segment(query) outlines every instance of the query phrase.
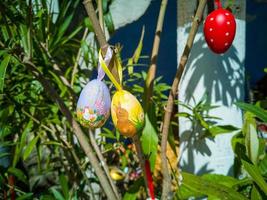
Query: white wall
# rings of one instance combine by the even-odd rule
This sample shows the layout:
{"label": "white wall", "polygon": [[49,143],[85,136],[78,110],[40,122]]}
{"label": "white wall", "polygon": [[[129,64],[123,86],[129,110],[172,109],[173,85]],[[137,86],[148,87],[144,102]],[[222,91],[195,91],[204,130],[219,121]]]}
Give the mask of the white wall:
{"label": "white wall", "polygon": [[[220,107],[209,113],[222,119],[217,121],[221,124],[230,124],[238,127],[242,127],[242,113],[233,103],[244,99],[244,71],[245,49],[245,31],[246,25],[244,20],[237,20],[237,33],[232,47],[224,55],[218,55],[211,52],[208,48],[203,36],[203,26],[201,25],[195,39],[194,45],[188,62],[186,67],[186,71],[182,79],[179,91],[179,100],[190,105],[195,105],[194,100],[198,102],[206,92],[209,96],[208,99],[212,105],[219,105]],[[214,139],[197,140],[197,130],[194,134],[192,131],[192,123],[184,118],[179,118],[180,128],[181,150],[180,166],[183,170],[198,174],[209,172],[223,174],[232,174],[231,168],[233,164],[234,158],[231,146],[231,140],[232,134],[226,134],[218,136]],[[178,60],[179,62],[190,28],[190,23],[177,28],[178,37],[177,41],[178,47]],[[179,106],[179,112],[189,112],[183,106]]]}

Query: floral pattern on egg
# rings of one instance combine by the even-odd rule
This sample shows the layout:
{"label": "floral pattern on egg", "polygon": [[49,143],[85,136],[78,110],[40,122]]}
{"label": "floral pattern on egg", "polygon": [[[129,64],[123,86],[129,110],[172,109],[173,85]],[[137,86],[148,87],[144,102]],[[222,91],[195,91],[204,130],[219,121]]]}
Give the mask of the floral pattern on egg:
{"label": "floral pattern on egg", "polygon": [[111,101],[109,91],[105,83],[99,80],[95,79],[95,80],[90,81],[84,88],[81,93],[77,104],[77,117],[79,121],[83,126],[93,128],[98,128],[104,125],[110,114],[110,107]]}

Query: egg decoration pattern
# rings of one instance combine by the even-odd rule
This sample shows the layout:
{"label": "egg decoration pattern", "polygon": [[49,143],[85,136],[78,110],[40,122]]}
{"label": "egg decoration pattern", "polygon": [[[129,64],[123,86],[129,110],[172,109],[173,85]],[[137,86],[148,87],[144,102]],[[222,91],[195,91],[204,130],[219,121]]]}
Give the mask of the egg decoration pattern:
{"label": "egg decoration pattern", "polygon": [[[105,83],[101,80],[105,77],[105,73],[99,65],[98,67],[98,75],[97,79],[91,80],[93,81],[88,82],[81,92],[77,105],[76,113],[79,121],[83,126],[90,128],[98,128],[104,125],[110,114],[111,97],[110,96],[109,90]],[[105,61],[108,65],[110,61],[112,56],[112,52],[108,52],[105,58]]]}
{"label": "egg decoration pattern", "polygon": [[115,93],[112,98],[111,107],[111,112],[112,120],[116,129],[123,135],[127,137],[132,137],[142,130],[144,126],[145,122],[144,117],[144,113],[143,109],[141,105],[134,95],[127,91],[122,89],[122,68],[119,59],[115,56],[114,63],[118,70],[119,78],[119,82],[117,81],[109,70],[102,57],[101,51],[99,52],[100,64],[104,71],[117,89]]}
{"label": "egg decoration pattern", "polygon": [[216,0],[217,8],[217,9],[210,13],[207,17],[204,23],[204,33],[205,39],[210,49],[215,53],[219,54],[224,53],[230,48],[235,37],[236,29],[236,23],[234,15],[228,10],[222,8],[221,4],[219,0]]}
{"label": "egg decoration pattern", "polygon": [[78,119],[83,126],[93,128],[98,128],[104,125],[105,122],[108,118],[110,114],[110,105],[111,101],[109,91],[106,85],[101,81],[96,79],[91,81],[84,87],[84,88],[81,93],[77,104],[77,115]]}
{"label": "egg decoration pattern", "polygon": [[142,107],[138,100],[129,92],[125,90],[118,90],[114,95],[112,99],[111,108],[111,113],[113,122],[115,126],[121,134],[127,137],[132,137],[142,130],[144,126],[144,112]]}

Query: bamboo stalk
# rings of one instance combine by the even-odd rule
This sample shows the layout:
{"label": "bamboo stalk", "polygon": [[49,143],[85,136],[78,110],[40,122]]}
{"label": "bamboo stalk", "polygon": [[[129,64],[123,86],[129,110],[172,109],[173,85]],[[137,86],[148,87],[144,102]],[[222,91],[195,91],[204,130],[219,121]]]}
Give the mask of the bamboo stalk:
{"label": "bamboo stalk", "polygon": [[184,50],[177,69],[175,77],[173,81],[171,90],[169,94],[167,105],[165,109],[165,111],[162,131],[161,152],[162,165],[163,179],[163,187],[161,199],[163,200],[168,199],[168,196],[170,192],[171,187],[170,186],[171,180],[168,169],[168,163],[166,155],[167,143],[169,128],[171,120],[172,110],[173,112],[174,100],[177,95],[178,97],[178,87],[185,68],[192,47],[200,22],[200,18],[201,20],[207,1],[208,0],[201,0],[198,6],[197,11],[192,24],[188,37]]}

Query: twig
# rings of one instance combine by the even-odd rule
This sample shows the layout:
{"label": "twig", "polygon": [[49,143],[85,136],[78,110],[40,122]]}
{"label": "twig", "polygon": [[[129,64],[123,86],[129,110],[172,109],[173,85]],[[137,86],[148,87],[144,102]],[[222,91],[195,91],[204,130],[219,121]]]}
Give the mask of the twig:
{"label": "twig", "polygon": [[[102,30],[96,15],[92,2],[92,0],[84,0],[84,2],[83,3],[86,9],[88,15],[92,23],[92,25],[94,29],[95,34],[101,49],[103,53],[104,54],[105,54],[109,45],[106,40],[105,36]],[[108,67],[118,83],[120,82],[119,75],[117,69],[115,65],[110,64]]]}
{"label": "twig", "polygon": [[35,122],[48,131],[52,133],[54,133],[54,131],[50,128],[44,125],[37,119],[29,113],[24,110],[24,108],[22,108],[21,112],[22,110],[22,114],[23,113],[30,118]]}
{"label": "twig", "polygon": [[137,154],[142,170],[144,174],[144,177],[146,188],[149,195],[147,178],[145,163],[145,159],[142,151],[142,148],[139,136],[136,133],[136,135],[132,137],[133,142],[135,145],[136,150]]}
{"label": "twig", "polygon": [[105,35],[105,31],[104,20],[103,11],[103,7],[102,0],[98,0],[97,7],[98,5],[98,14],[100,25],[104,35]]}
{"label": "twig", "polygon": [[157,24],[156,30],[154,38],[153,46],[150,61],[150,65],[147,76],[146,80],[145,91],[146,89],[144,102],[145,106],[145,110],[147,110],[149,105],[150,105],[151,99],[153,92],[153,85],[156,73],[157,63],[158,51],[159,53],[160,38],[163,26],[164,19],[168,0],[162,0],[159,14]]}
{"label": "twig", "polygon": [[84,177],[86,182],[87,182],[89,189],[92,194],[92,196],[93,200],[96,200],[94,193],[94,191],[92,187],[91,182],[83,169],[81,165],[81,162],[79,158],[71,144],[70,144],[66,141],[60,137],[60,140],[67,146],[71,153],[76,163],[76,164],[79,168],[79,169]]}
{"label": "twig", "polygon": [[73,99],[75,102],[77,99],[77,97],[71,86],[71,85],[67,79],[65,77],[61,69],[59,64],[57,62],[52,56],[44,44],[40,43],[39,42],[38,40],[37,42],[38,46],[42,49],[50,60],[53,65],[54,72],[58,75],[64,85],[68,87],[69,91],[70,92]]}
{"label": "twig", "polygon": [[36,77],[41,83],[50,97],[57,103],[61,111],[65,116],[73,129],[74,132],[82,148],[89,159],[90,162],[95,171],[96,174],[106,194],[108,199],[112,200],[116,200],[116,197],[110,185],[108,180],[99,163],[98,164],[98,160],[94,154],[94,153],[93,149],[88,141],[79,125],[74,119],[71,113],[63,101],[53,87],[51,86],[49,81],[45,79],[41,73],[33,63],[29,61],[24,61],[24,63],[33,73]]}
{"label": "twig", "polygon": [[108,167],[105,161],[105,159],[102,154],[96,141],[93,134],[93,131],[89,129],[89,135],[90,141],[92,145],[95,150],[97,156],[102,165],[103,168],[106,174],[106,175],[108,178],[112,188],[117,198],[117,199],[121,199],[121,197],[120,197],[116,187],[114,184],[113,180],[111,179]]}
{"label": "twig", "polygon": [[182,74],[183,74],[191,49],[193,45],[194,39],[198,29],[200,22],[200,18],[201,20],[207,1],[208,0],[201,0],[198,6],[198,8],[192,24],[191,30],[190,30],[186,44],[177,70],[176,73],[168,99],[167,105],[165,109],[165,110],[162,133],[161,150],[162,169],[163,175],[163,189],[161,199],[168,199],[168,195],[170,191],[170,185],[171,179],[168,170],[168,163],[166,155],[167,143],[169,128],[174,104],[174,100],[176,95],[178,96],[178,88]]}
{"label": "twig", "polygon": [[[81,55],[82,49],[81,51],[81,47],[78,52],[76,57],[75,62],[72,73],[70,85],[72,89],[73,87],[73,86],[75,78],[77,71],[77,69]],[[85,28],[84,35],[83,33],[82,41],[85,40],[88,34],[89,30],[88,28]]]}

